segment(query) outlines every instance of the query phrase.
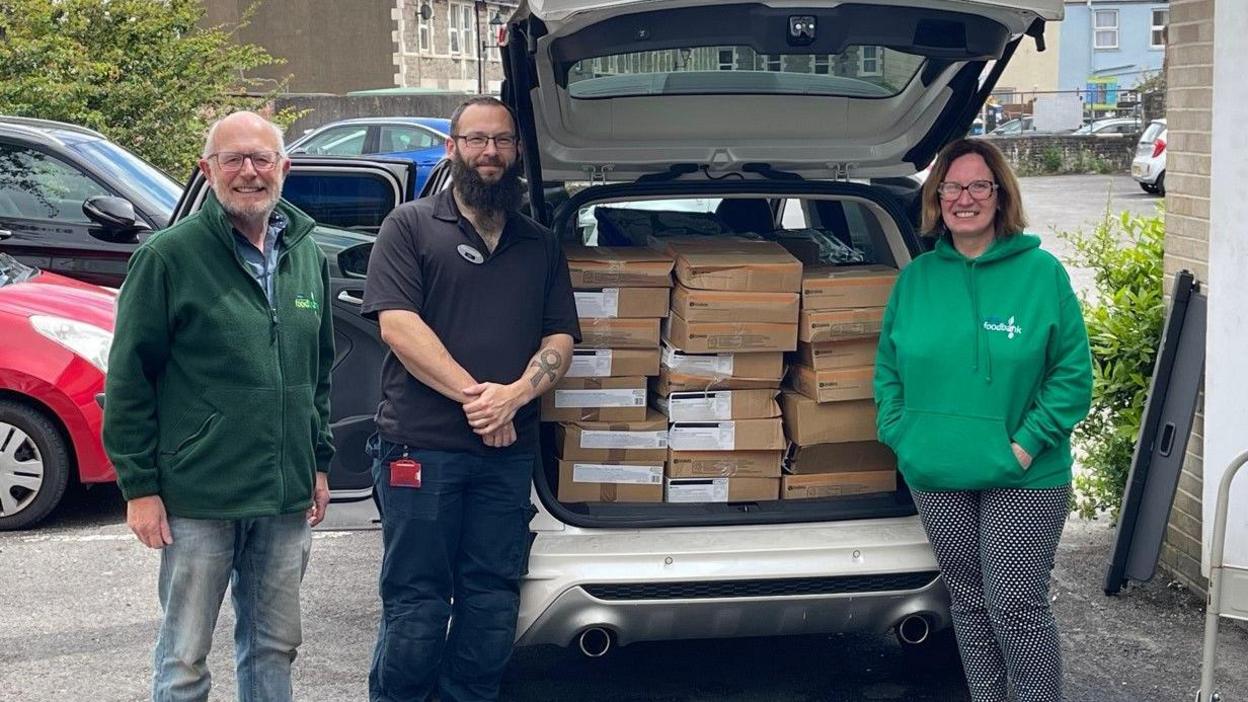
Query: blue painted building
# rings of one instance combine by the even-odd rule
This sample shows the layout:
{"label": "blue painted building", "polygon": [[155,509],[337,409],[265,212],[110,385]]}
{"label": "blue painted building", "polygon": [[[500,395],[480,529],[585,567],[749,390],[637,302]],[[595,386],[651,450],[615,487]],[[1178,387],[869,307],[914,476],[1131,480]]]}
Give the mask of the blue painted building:
{"label": "blue painted building", "polygon": [[1169,0],[1067,0],[1060,38],[1058,77],[1058,90],[1086,90],[1084,102],[1097,111],[1113,110],[1121,98],[1120,91],[1132,89],[1141,81],[1162,69],[1169,18]]}

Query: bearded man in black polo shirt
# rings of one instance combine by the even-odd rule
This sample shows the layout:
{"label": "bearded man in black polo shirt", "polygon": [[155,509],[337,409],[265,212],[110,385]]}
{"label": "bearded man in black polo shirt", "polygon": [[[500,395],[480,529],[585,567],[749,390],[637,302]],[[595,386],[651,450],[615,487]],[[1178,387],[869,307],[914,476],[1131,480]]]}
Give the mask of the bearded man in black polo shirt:
{"label": "bearded man in black polo shirt", "polygon": [[566,260],[553,233],[518,212],[522,196],[516,123],[507,107],[496,99],[478,96],[455,111],[446,148],[452,164],[453,188],[398,208],[383,223],[370,260],[363,312],[379,320],[382,337],[391,349],[382,366],[383,399],[377,414],[378,434],[368,442],[382,514],[384,554],[380,578],[383,613],[370,676],[372,702],[425,701],[436,691],[442,702],[497,700],[500,680],[512,647],[519,603],[519,584],[533,508],[528,497],[538,449],[538,397],[564,377],[580,333]]}

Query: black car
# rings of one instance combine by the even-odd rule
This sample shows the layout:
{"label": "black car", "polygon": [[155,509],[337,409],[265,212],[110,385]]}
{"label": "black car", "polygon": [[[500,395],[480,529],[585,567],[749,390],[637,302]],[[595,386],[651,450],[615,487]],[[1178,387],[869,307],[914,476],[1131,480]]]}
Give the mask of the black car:
{"label": "black car", "polygon": [[[172,177],[97,132],[61,122],[16,117],[0,116],[0,250],[40,269],[115,288],[123,282],[129,256],[150,233],[168,225],[184,189]],[[404,176],[402,186],[368,177],[335,178],[328,187],[322,177],[326,165],[351,167],[352,159],[312,158],[300,161],[285,183],[284,196],[323,224],[312,235],[330,258],[334,275],[339,251],[371,240],[388,209],[413,196],[411,178]],[[379,169],[405,169],[401,162],[357,164],[356,173]]]}

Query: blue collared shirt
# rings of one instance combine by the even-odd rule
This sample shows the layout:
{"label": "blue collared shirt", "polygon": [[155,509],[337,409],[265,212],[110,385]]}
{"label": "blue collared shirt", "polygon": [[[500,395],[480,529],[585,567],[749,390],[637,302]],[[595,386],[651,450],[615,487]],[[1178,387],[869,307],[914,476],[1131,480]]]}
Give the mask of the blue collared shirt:
{"label": "blue collared shirt", "polygon": [[235,229],[233,229],[235,249],[247,270],[257,281],[265,292],[268,302],[271,308],[275,295],[276,272],[281,245],[281,240],[288,223],[286,218],[280,212],[273,212],[270,217],[264,243],[264,253],[256,248],[248,239]]}

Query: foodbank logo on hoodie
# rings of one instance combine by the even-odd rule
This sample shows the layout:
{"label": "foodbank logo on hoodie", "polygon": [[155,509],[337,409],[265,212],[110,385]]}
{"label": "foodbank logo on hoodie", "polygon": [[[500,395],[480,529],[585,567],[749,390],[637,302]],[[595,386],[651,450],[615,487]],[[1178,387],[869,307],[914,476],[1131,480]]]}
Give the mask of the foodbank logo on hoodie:
{"label": "foodbank logo on hoodie", "polygon": [[988,331],[1001,332],[1006,333],[1008,339],[1012,339],[1017,335],[1021,336],[1023,330],[1020,326],[1016,324],[1014,316],[1010,316],[1008,319],[1003,321],[1000,317],[994,316],[988,316],[983,323],[983,328]]}

